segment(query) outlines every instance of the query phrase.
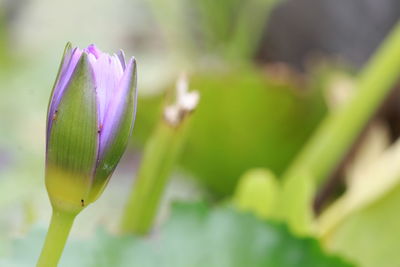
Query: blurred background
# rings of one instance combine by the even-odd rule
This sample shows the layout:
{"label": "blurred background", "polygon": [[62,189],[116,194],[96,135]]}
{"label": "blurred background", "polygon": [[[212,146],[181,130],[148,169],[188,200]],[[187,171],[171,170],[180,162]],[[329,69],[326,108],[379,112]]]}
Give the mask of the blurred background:
{"label": "blurred background", "polygon": [[[45,130],[47,104],[65,44],[69,41],[82,48],[94,42],[103,51],[111,53],[122,48],[127,56],[135,56],[138,63],[139,102],[134,132],[129,147],[102,197],[78,216],[72,231],[71,239],[91,239],[99,225],[111,233],[115,232],[139,165],[143,148],[159,119],[165,91],[173,87],[181,71],[188,73],[190,89],[200,90],[201,101],[191,120],[191,126],[182,152],[170,178],[157,220],[157,226],[167,220],[171,201],[204,201],[212,205],[232,199],[239,180],[249,169],[266,168],[277,177],[281,176],[325,116],[345,103],[354,90],[355,77],[400,18],[400,2],[396,0],[217,0],[131,0],[97,1],[0,0],[0,251],[0,257],[12,251],[12,240],[28,236],[32,228],[46,228],[52,211],[44,184]],[[333,211],[346,217],[319,240],[325,249],[339,254],[361,266],[396,266],[400,260],[394,249],[399,246],[400,229],[395,227],[397,208],[400,203],[399,170],[388,187],[373,200],[358,209],[356,214]],[[373,162],[397,140],[400,130],[399,89],[393,88],[392,92],[376,113],[353,148],[332,175],[319,184],[312,198],[313,217],[323,214],[346,190],[352,177]],[[397,163],[398,152],[381,164],[388,168]],[[374,230],[381,238],[374,241],[365,236]],[[385,231],[383,222],[392,222]]]}

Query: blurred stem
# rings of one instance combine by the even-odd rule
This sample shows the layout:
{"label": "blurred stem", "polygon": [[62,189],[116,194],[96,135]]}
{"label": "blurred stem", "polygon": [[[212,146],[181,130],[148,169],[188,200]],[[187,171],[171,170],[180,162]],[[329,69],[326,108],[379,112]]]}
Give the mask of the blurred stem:
{"label": "blurred stem", "polygon": [[128,200],[122,220],[121,229],[124,233],[145,234],[151,229],[162,196],[166,185],[174,164],[179,156],[183,144],[188,122],[186,118],[179,126],[171,126],[163,119],[153,133],[146,145],[141,165],[138,173],[136,182],[134,183],[132,192]]}
{"label": "blurred stem", "polygon": [[217,1],[213,0],[204,0],[200,1],[196,1],[200,15],[200,25],[202,26],[201,30],[204,37],[204,42],[206,46],[207,52],[212,52],[215,47],[225,43],[229,40],[230,33],[232,25],[233,20],[233,15],[238,8],[241,2],[240,0],[221,0]]}
{"label": "blurred stem", "polygon": [[[0,66],[4,66],[8,64],[9,63],[10,55],[11,50],[9,44],[9,35],[8,26],[5,14],[5,10],[0,8]],[[0,72],[3,69],[5,68],[0,68]]]}
{"label": "blurred stem", "polygon": [[66,212],[53,208],[53,213],[51,219],[49,229],[46,238],[40,257],[37,264],[37,267],[56,267],[61,256],[69,234],[71,228],[75,218],[77,214],[73,213]]}
{"label": "blurred stem", "polygon": [[173,47],[172,51],[177,58],[182,58],[182,53],[184,53],[184,60],[188,57],[191,58],[197,54],[196,49],[196,42],[194,42],[194,38],[192,38],[190,30],[186,21],[186,17],[187,13],[185,10],[185,0],[174,0],[170,1],[160,0],[149,0],[150,6],[155,16],[158,21],[160,29],[165,33],[165,37],[170,47]]}
{"label": "blurred stem", "polygon": [[231,39],[228,43],[227,55],[230,59],[251,60],[255,52],[263,34],[262,32],[265,27],[266,22],[275,4],[280,1],[272,0],[250,0],[241,2],[242,6],[236,22],[235,28],[232,34]]}
{"label": "blurred stem", "polygon": [[[321,124],[315,133],[283,176],[283,189],[276,212],[277,216],[287,222],[293,230],[299,229],[299,233],[308,234],[309,225],[298,227],[298,218],[312,214],[312,204],[316,186],[329,176],[350,148],[373,114],[394,86],[399,77],[400,71],[400,22],[386,39],[367,65],[361,72],[356,82],[357,90],[347,104],[340,109],[329,114]],[[302,184],[306,185],[304,193],[299,192]],[[293,203],[304,203],[299,206],[293,207]]]}
{"label": "blurred stem", "polygon": [[400,72],[400,23],[398,23],[394,29],[368,63],[366,67],[362,70],[356,82],[356,86],[357,90],[353,96],[343,108],[329,114],[325,119],[290,167],[284,175],[284,179],[287,180],[297,175],[299,171],[306,171],[319,183],[331,173],[349,149],[368,121],[398,80]]}

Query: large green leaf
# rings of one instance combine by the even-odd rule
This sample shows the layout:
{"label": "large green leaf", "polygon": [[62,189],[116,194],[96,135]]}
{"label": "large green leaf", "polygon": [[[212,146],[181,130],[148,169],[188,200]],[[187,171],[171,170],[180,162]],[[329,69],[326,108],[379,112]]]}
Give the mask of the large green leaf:
{"label": "large green leaf", "polygon": [[317,92],[311,92],[300,94],[290,83],[282,82],[275,82],[262,73],[247,70],[216,76],[193,77],[191,81],[191,87],[201,92],[201,100],[193,117],[192,131],[189,135],[185,153],[182,158],[183,164],[201,178],[212,189],[218,193],[226,194],[231,192],[235,186],[238,179],[248,169],[256,167],[265,167],[270,169],[279,176],[291,161],[319,121],[323,114],[323,104]]}
{"label": "large green leaf", "polygon": [[[215,267],[257,267],[314,266],[334,267],[353,266],[336,257],[326,255],[321,249],[317,241],[312,239],[300,239],[292,236],[284,226],[273,223],[264,222],[247,213],[240,213],[231,208],[223,207],[211,210],[202,204],[180,204],[175,206],[172,216],[168,222],[157,232],[147,239],[141,239],[134,237],[114,237],[107,234],[103,231],[99,231],[95,237],[89,241],[78,241],[70,240],[66,247],[60,266],[89,267],[136,267]],[[11,263],[17,266],[32,266],[39,252],[40,244],[43,240],[43,233],[31,234],[28,239],[16,242],[12,261],[8,259],[2,266],[12,266]]]}
{"label": "large green leaf", "polygon": [[[190,171],[210,189],[215,193],[222,195],[231,193],[235,187],[236,183],[240,176],[250,168],[259,167],[264,167],[269,169],[279,177],[310,135],[326,111],[320,90],[309,88],[296,88],[291,81],[277,81],[262,72],[247,68],[241,70],[224,73],[203,74],[199,73],[190,78],[190,87],[200,91],[201,99],[198,107],[193,115],[191,127],[181,162],[182,166]],[[151,122],[158,119],[157,101],[153,98],[145,99],[140,99],[137,121],[138,126],[133,133],[134,142],[143,141],[149,134],[149,129],[153,126]],[[322,88],[319,77],[313,77],[313,86]]]}

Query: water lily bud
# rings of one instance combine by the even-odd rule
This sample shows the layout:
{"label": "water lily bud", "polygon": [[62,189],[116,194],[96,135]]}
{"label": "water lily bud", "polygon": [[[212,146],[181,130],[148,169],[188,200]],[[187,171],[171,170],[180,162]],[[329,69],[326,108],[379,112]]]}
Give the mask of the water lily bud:
{"label": "water lily bud", "polygon": [[122,51],[112,56],[102,52],[92,45],[82,50],[78,48],[72,48],[71,44],[67,44],[48,106],[46,149],[46,186],[53,206],[72,211],[78,211],[98,198],[103,190],[126,148],[128,140],[133,129],[136,107],[136,62],[134,58],[125,64],[124,55]]}

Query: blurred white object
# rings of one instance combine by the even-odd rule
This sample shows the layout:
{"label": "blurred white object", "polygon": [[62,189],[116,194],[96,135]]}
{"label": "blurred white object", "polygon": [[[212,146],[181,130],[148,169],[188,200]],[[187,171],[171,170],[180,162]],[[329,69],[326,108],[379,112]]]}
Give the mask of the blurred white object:
{"label": "blurred white object", "polygon": [[189,91],[188,80],[186,74],[181,74],[177,81],[176,86],[176,95],[174,103],[166,107],[164,111],[164,116],[166,121],[173,126],[177,126],[182,121],[186,114],[192,112],[197,107],[199,100],[200,96],[198,91]]}

